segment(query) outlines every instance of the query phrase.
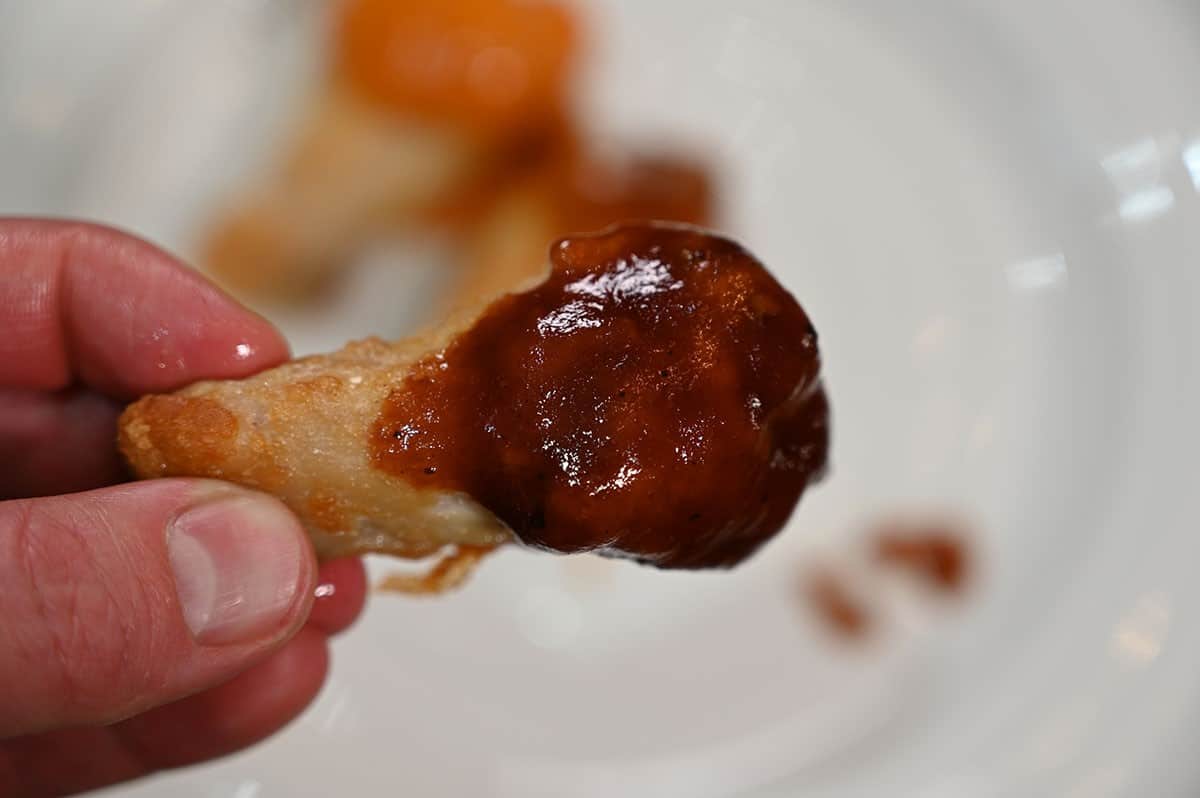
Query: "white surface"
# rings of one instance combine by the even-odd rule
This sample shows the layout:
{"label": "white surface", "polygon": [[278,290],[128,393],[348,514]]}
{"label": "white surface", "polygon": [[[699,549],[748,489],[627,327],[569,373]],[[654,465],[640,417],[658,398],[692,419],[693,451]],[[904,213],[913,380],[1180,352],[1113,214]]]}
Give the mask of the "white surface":
{"label": "white surface", "polygon": [[[504,551],[461,593],[429,603],[381,596],[337,647],[332,681],[315,707],[278,739],[224,763],[147,782],[117,794],[244,798],[311,795],[530,796],[948,796],[1192,796],[1200,791],[1194,744],[1200,733],[1200,582],[1195,577],[1200,384],[1197,372],[1200,235],[1200,12],[1194,0],[725,2],[609,0],[588,5],[600,56],[588,102],[597,125],[628,136],[668,134],[715,147],[727,170],[730,226],[795,291],[820,329],[835,417],[832,479],[806,497],[790,528],[755,561],[729,575],[662,574],[626,565]],[[302,67],[310,25],[286,22],[303,2],[33,1],[0,7],[0,211],[78,213],[123,225],[187,252],[197,219],[264,149]],[[985,574],[967,610],[944,617],[900,598],[890,630],[866,653],[831,646],[793,601],[804,553],[828,545],[873,513],[913,505],[963,508],[980,528]],[[339,316],[283,320],[301,350],[330,347],[366,331],[393,335],[422,306],[404,272],[377,267],[360,276]]]}

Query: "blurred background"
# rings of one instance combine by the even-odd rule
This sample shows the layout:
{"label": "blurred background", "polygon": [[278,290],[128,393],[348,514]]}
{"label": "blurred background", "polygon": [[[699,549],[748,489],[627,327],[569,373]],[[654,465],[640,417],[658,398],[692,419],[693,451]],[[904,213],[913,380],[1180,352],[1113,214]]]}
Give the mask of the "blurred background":
{"label": "blurred background", "polygon": [[[484,300],[530,276],[553,238],[631,216],[708,224],[743,241],[799,299],[818,327],[834,415],[831,475],[806,495],[787,529],[748,564],[727,573],[664,573],[591,557],[556,558],[513,548],[495,555],[462,591],[430,601],[382,594],[336,648],[332,679],[316,705],[282,736],[220,764],[167,775],[111,794],[245,798],[331,794],[451,796],[1188,796],[1200,793],[1200,771],[1189,751],[1200,730],[1200,589],[1194,578],[1197,374],[1200,226],[1200,7],[1192,0],[977,1],[534,0],[252,0],[190,4],[184,0],[2,0],[0,17],[0,213],[84,217],[124,227],[175,251],[281,326],[300,355],[368,335],[401,336],[460,302]],[[968,574],[948,591],[903,569],[879,569],[877,532],[895,520],[947,530]]]}

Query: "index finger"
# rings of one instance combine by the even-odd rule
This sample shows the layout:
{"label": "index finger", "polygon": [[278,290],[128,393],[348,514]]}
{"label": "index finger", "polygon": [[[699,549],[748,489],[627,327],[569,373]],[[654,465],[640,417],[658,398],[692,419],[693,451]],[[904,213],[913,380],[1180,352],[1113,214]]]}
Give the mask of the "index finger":
{"label": "index finger", "polygon": [[0,219],[0,386],[54,391],[79,382],[119,399],[175,389],[199,379],[247,376],[287,359],[288,347],[276,329],[162,250],[125,233],[86,223],[23,219]]}

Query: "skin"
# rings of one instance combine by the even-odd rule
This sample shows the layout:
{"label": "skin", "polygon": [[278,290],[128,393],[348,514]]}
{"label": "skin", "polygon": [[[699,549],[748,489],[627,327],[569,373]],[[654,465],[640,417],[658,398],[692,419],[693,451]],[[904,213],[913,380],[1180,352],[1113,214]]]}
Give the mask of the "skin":
{"label": "skin", "polygon": [[[288,359],[287,345],[273,328],[162,251],[118,231],[75,223],[0,218],[0,457],[0,582],[6,586],[0,593],[0,796],[43,796],[71,794],[230,754],[277,732],[315,698],[327,673],[330,637],[350,626],[364,604],[366,579],[358,559],[307,565],[302,593],[279,625],[237,645],[204,646],[190,636],[172,600],[161,539],[165,521],[214,485],[194,479],[129,483],[115,448],[115,421],[123,404],[144,393],[174,390],[197,380],[247,376]],[[52,609],[36,599],[50,589],[58,589]]]}

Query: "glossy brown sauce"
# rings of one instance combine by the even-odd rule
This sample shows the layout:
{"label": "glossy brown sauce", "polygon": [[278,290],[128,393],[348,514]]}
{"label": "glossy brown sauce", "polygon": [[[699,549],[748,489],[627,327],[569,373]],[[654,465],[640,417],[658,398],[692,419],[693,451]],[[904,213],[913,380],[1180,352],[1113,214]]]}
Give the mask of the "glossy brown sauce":
{"label": "glossy brown sauce", "polygon": [[[945,516],[906,518],[893,516],[876,522],[865,531],[869,557],[862,565],[864,570],[856,577],[859,582],[873,578],[874,573],[885,569],[902,571],[935,592],[957,597],[966,590],[973,576],[973,557],[965,526]],[[854,639],[868,635],[879,626],[880,597],[870,599],[854,590],[852,581],[845,568],[840,569],[825,564],[804,571],[802,597],[807,608],[832,632],[839,637]]]}
{"label": "glossy brown sauce", "polygon": [[385,400],[371,440],[375,466],[422,486],[467,493],[509,525],[524,544],[561,552],[593,551],[671,568],[730,567],[747,557],[783,526],[805,487],[824,470],[828,443],[828,406],[820,382],[816,333],[802,309],[750,254],[733,242],[692,228],[644,223],[562,240],[551,247],[552,274],[533,290],[501,298],[443,352],[426,360]]}
{"label": "glossy brown sauce", "polygon": [[805,587],[805,599],[825,627],[840,638],[855,640],[863,638],[872,630],[875,620],[869,607],[852,591],[846,578],[831,570],[822,569],[809,574]]}
{"label": "glossy brown sauce", "polygon": [[942,523],[920,524],[905,524],[891,523],[880,528],[873,536],[873,548],[876,559],[882,563],[904,569],[935,589],[943,592],[958,593],[965,588],[970,576],[970,554],[963,533],[954,526]]}

